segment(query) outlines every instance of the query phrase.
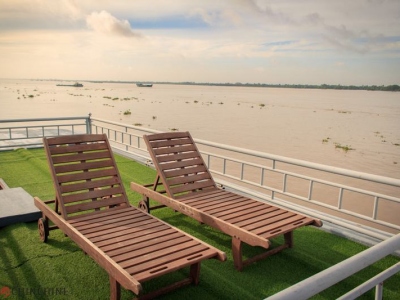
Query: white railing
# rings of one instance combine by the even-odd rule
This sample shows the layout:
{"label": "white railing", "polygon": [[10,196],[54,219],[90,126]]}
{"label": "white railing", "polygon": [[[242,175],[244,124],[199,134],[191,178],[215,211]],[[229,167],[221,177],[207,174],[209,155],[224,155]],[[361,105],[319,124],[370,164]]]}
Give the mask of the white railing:
{"label": "white railing", "polygon": [[19,119],[0,120],[0,150],[10,149],[20,147],[37,147],[43,145],[42,138],[46,137],[71,134],[84,133],[90,132],[91,126],[90,121],[91,123],[90,114],[86,117],[76,117],[54,118]]}
{"label": "white railing", "polygon": [[[266,299],[271,300],[297,300],[308,299],[313,296],[367,267],[395,251],[400,248],[400,233],[364,251],[341,262],[282,291]],[[338,299],[344,300],[355,299],[375,287],[375,299],[382,299],[383,281],[399,272],[400,270],[400,263],[397,263],[359,286],[355,288]]]}
{"label": "white railing", "polygon": [[[373,237],[379,240],[384,240],[400,230],[400,224],[395,222],[387,222],[379,213],[382,204],[389,203],[393,206],[393,211],[400,211],[400,180],[333,167],[221,144],[195,139],[211,171],[216,177],[216,181],[222,184],[227,188],[233,188],[261,199],[323,219],[325,225],[334,224],[342,226]],[[42,145],[41,137],[85,132],[106,133],[113,147],[144,162],[151,163],[143,138],[143,134],[155,133],[159,131],[94,118],[90,116],[85,117],[34,119],[12,120],[0,120],[0,149]],[[357,197],[371,205],[370,214],[364,214],[349,209],[342,203]],[[367,222],[368,227],[360,225],[359,220]],[[330,203],[324,202],[324,198],[331,198]],[[376,230],[371,230],[374,225],[381,227]],[[386,193],[388,186],[391,194]],[[272,177],[275,182],[268,182]]]}
{"label": "white railing", "polygon": [[[330,223],[339,225],[373,237],[379,240],[384,240],[400,230],[400,220],[396,223],[386,221],[383,214],[379,214],[379,209],[384,205],[390,203],[396,210],[400,211],[400,179],[385,177],[294,159],[202,140],[195,139],[212,173],[217,176],[216,181],[227,187],[238,189],[255,197],[324,219],[325,223]],[[106,133],[115,148],[130,154],[134,154],[136,158],[151,163],[143,138],[143,134],[155,133],[159,131],[98,119],[92,117],[92,132],[97,133]],[[351,210],[343,204],[353,198],[365,201],[365,205],[370,204],[370,215]],[[275,182],[269,184],[267,179],[274,178]],[[371,226],[378,226],[379,230],[372,230]],[[368,222],[364,226],[360,225],[359,221]],[[329,203],[324,202],[325,198],[332,199]],[[308,205],[306,209],[301,203]],[[385,193],[388,189],[392,194]],[[347,181],[352,184],[342,184]],[[321,213],[321,208],[326,210]]]}

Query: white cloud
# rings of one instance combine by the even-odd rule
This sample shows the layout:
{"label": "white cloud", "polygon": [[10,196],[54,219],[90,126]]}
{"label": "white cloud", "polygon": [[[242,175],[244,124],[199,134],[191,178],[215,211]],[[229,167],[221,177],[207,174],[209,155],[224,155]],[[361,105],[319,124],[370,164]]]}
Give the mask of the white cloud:
{"label": "white cloud", "polygon": [[[25,77],[29,69],[29,77],[57,77],[81,75],[84,68],[86,78],[132,80],[132,72],[123,71],[133,69],[137,80],[185,81],[186,76],[192,81],[245,82],[268,82],[275,80],[283,83],[298,82],[300,78],[306,83],[355,81],[363,75],[368,76],[375,74],[374,80],[365,83],[379,84],[375,80],[380,69],[381,82],[398,82],[400,45],[399,18],[400,4],[399,0],[386,0],[381,4],[365,0],[355,0],[348,3],[323,0],[284,1],[270,0],[205,0],[201,1],[171,0],[160,0],[155,3],[144,0],[127,1],[65,0],[0,0],[0,77],[14,76]],[[344,63],[340,75],[332,70],[336,62]],[[330,80],[336,76],[336,81]]]}
{"label": "white cloud", "polygon": [[104,10],[100,12],[93,12],[87,16],[86,20],[88,27],[97,32],[103,33],[104,34],[117,35],[129,37],[138,37],[142,36],[138,33],[134,32],[130,25],[130,23],[126,20],[120,20],[113,16],[109,13]]}

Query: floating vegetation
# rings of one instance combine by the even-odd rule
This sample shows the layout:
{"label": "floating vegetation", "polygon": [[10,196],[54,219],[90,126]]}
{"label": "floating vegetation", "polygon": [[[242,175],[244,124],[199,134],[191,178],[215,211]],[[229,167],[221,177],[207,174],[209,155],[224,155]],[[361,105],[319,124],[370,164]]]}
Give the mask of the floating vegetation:
{"label": "floating vegetation", "polygon": [[218,104],[223,105],[224,103],[223,102],[219,102]]}
{"label": "floating vegetation", "polygon": [[142,126],[142,124],[140,123],[134,123],[134,126]]}
{"label": "floating vegetation", "polygon": [[124,111],[124,113],[122,114],[127,115],[131,115],[131,112],[129,108],[128,110]]}
{"label": "floating vegetation", "polygon": [[155,116],[153,116],[152,119],[155,120],[158,118]]}
{"label": "floating vegetation", "polygon": [[180,129],[175,128],[171,128],[168,130],[173,131],[178,131]]}
{"label": "floating vegetation", "polygon": [[113,101],[120,100],[118,99],[120,98],[116,97],[112,99]]}
{"label": "floating vegetation", "polygon": [[266,107],[265,106],[265,104],[261,104],[263,103],[259,104],[260,108]]}
{"label": "floating vegetation", "polygon": [[108,96],[103,96],[103,98],[110,99],[112,99],[112,97]]}
{"label": "floating vegetation", "polygon": [[32,98],[35,96],[33,95],[32,94],[27,97]]}
{"label": "floating vegetation", "polygon": [[342,145],[338,143],[335,143],[335,148],[337,149],[341,149],[346,152],[350,151],[351,150],[355,150],[354,148],[350,148],[352,147],[348,145]]}
{"label": "floating vegetation", "polygon": [[[339,143],[335,142],[334,141],[335,149],[340,149],[344,151],[345,152],[351,151],[352,150],[356,150],[349,145],[343,145]],[[322,143],[324,144],[329,142],[332,139],[329,137],[322,139]]]}
{"label": "floating vegetation", "polygon": [[398,143],[391,143],[396,146],[400,146],[400,144]]}
{"label": "floating vegetation", "polygon": [[351,114],[351,112],[349,111],[339,110],[338,113],[347,114]]}
{"label": "floating vegetation", "polygon": [[199,101],[198,100],[194,100],[194,103],[198,103]]}
{"label": "floating vegetation", "polygon": [[328,143],[330,139],[328,136],[327,138],[323,139],[322,142],[323,143]]}

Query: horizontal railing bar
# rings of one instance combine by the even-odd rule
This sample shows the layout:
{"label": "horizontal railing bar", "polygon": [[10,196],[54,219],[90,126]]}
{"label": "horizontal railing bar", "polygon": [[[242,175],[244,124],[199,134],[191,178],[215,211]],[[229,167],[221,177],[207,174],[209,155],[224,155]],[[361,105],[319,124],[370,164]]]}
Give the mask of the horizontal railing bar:
{"label": "horizontal railing bar", "polygon": [[30,125],[14,127],[6,127],[0,128],[0,130],[19,129],[25,129],[27,128],[32,129],[43,128],[62,127],[80,126],[84,126],[87,124],[83,123],[70,123],[66,124],[57,124],[39,125]]}
{"label": "horizontal railing bar", "polygon": [[398,234],[378,244],[373,246],[368,249],[345,260],[290,287],[266,299],[269,300],[278,300],[301,299],[308,299],[313,296],[339,282],[392,253],[399,249],[400,249],[400,234]]}
{"label": "horizontal railing bar", "polygon": [[24,146],[22,147],[37,146],[43,147],[43,141],[41,140],[40,142],[36,143],[23,144],[22,146],[21,144],[15,145],[0,145],[0,148],[14,148]]}
{"label": "horizontal railing bar", "polygon": [[66,117],[48,118],[40,118],[22,119],[12,119],[0,120],[0,123],[14,123],[19,122],[17,123],[26,122],[34,122],[53,121],[74,120],[80,120],[78,119],[87,120],[88,118],[88,116],[83,116],[85,117]]}
{"label": "horizontal railing bar", "polygon": [[369,280],[360,285],[356,288],[350,291],[344,295],[336,299],[339,300],[348,300],[355,299],[373,288],[382,282],[399,272],[400,272],[400,263],[398,263],[380,273]]}

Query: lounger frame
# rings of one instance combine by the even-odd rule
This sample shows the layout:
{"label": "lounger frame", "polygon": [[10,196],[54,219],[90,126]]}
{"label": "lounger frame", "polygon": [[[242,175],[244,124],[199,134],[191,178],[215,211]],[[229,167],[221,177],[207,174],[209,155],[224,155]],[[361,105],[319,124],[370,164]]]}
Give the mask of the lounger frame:
{"label": "lounger frame", "polygon": [[[169,132],[143,136],[157,172],[157,176],[153,184],[142,185],[132,182],[131,189],[143,195],[143,199],[139,206],[147,212],[167,206],[227,234],[232,237],[232,252],[235,268],[240,271],[246,266],[254,262],[276,253],[284,249],[293,247],[293,230],[307,225],[322,226],[322,221],[263,202],[218,188],[211,175],[196,145],[189,132]],[[242,246],[243,242],[253,246],[259,246],[269,250],[254,257],[243,259]],[[283,235],[284,243],[270,250],[271,239]],[[154,200],[162,205],[150,207],[150,199]]]}
{"label": "lounger frame", "polygon": [[[80,248],[100,265],[109,275],[111,299],[119,299],[122,286],[144,299],[152,298],[191,283],[197,285],[199,281],[200,265],[204,259],[214,258],[224,261],[226,257],[225,253],[130,205],[106,135],[83,135],[63,136],[43,139],[56,194],[56,199],[42,202],[38,197],[34,198],[35,205],[42,211],[43,216],[38,222],[40,237],[43,242],[47,241],[50,230],[59,229],[74,241]],[[188,278],[143,295],[142,283],[186,267],[190,268]]]}

